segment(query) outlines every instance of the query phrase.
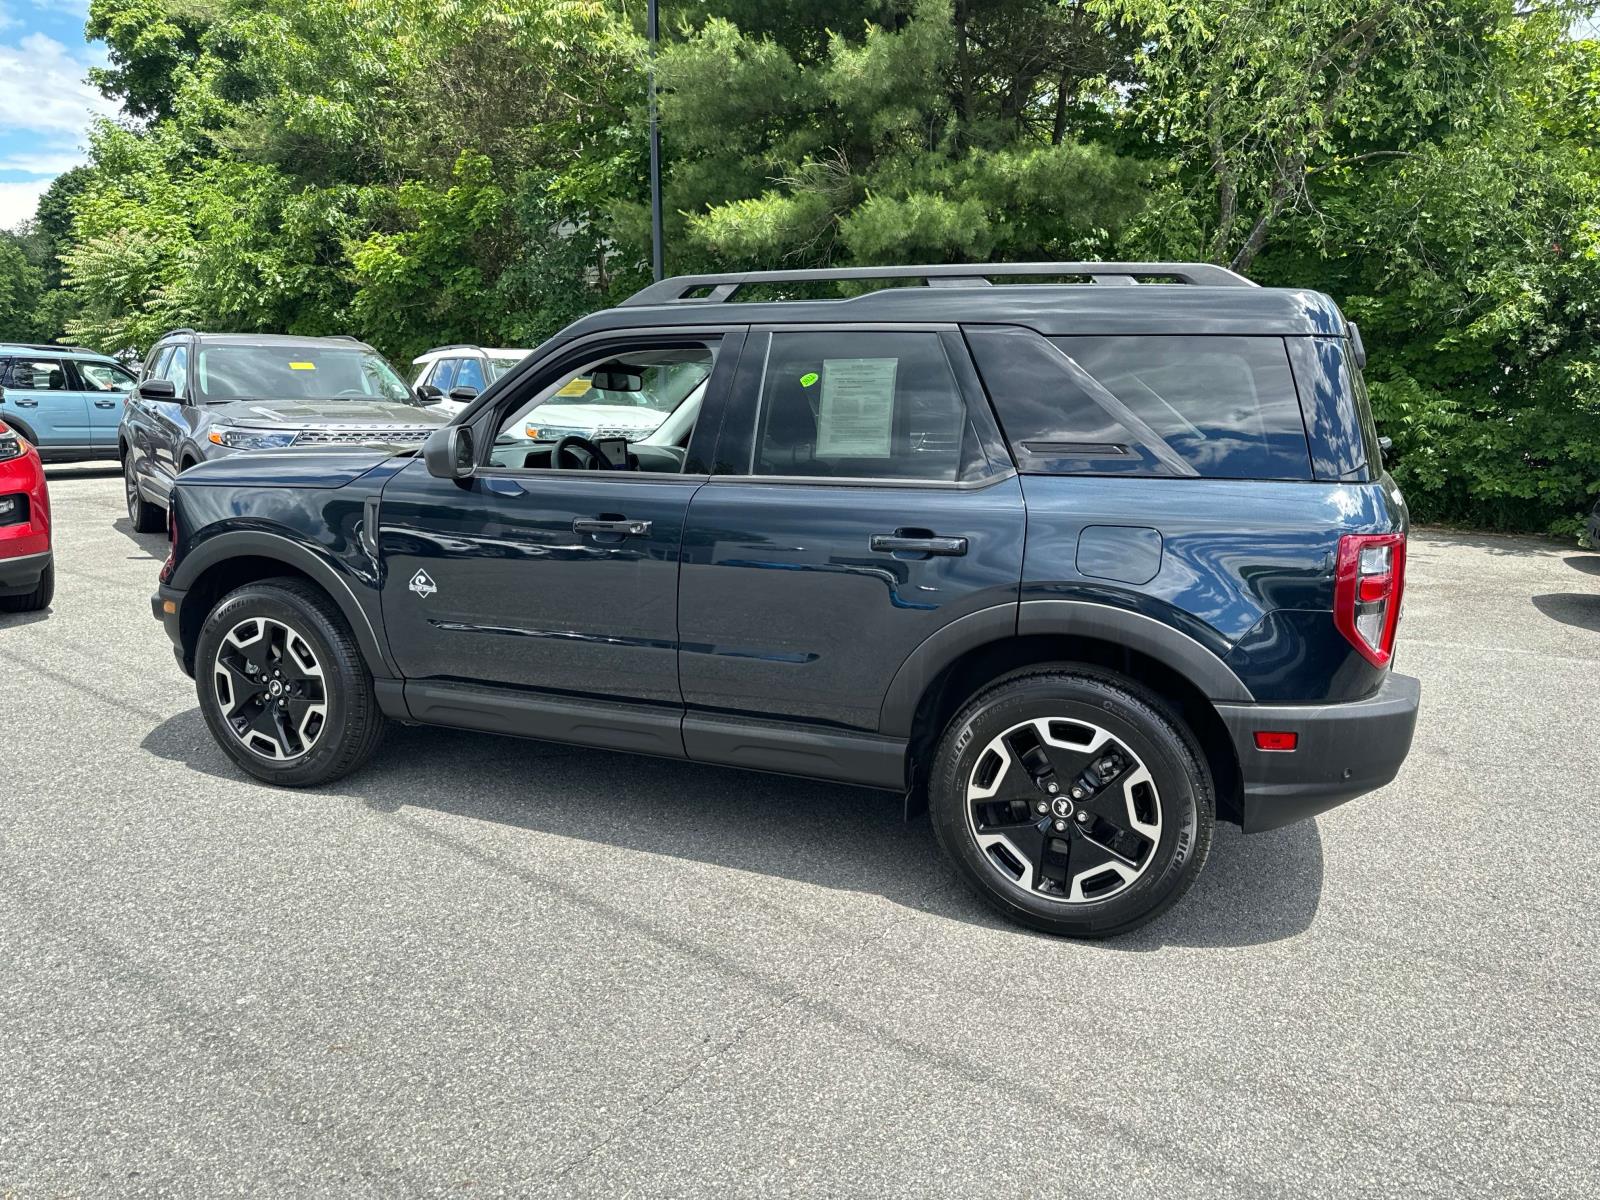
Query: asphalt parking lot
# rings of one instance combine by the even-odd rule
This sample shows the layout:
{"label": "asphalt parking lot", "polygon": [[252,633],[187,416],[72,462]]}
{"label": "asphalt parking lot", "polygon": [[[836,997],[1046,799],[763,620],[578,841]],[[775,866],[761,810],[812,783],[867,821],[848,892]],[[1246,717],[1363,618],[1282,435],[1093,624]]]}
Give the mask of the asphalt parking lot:
{"label": "asphalt parking lot", "polygon": [[131,534],[114,471],[53,469],[59,579],[50,615],[0,615],[0,1196],[331,1195],[1595,1196],[1600,1088],[1600,820],[1600,556],[1532,539],[1414,534],[1399,664],[1424,680],[1424,707],[1412,756],[1395,785],[1309,823],[1247,839],[1224,826],[1204,876],[1184,904],[1142,932],[1106,945],[1057,941],[1000,923],[944,866],[925,820],[903,824],[897,798],[867,791],[442,730],[395,730],[369,769],[322,792],[278,792],[246,779],[215,748],[147,604],[165,539]]}

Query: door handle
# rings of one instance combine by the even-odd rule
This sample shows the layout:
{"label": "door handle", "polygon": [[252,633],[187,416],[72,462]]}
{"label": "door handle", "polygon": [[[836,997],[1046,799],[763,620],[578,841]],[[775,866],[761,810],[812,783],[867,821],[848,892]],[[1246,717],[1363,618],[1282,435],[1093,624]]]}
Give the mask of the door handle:
{"label": "door handle", "polygon": [[103,409],[111,409],[116,407],[116,400],[94,400],[95,407]]}
{"label": "door handle", "polygon": [[40,402],[36,399],[19,399],[12,400],[14,404],[19,407],[37,407]]}
{"label": "door handle", "polygon": [[946,556],[964,556],[968,549],[968,539],[961,537],[945,537],[929,535],[909,536],[899,533],[892,535],[880,534],[871,536],[869,544],[872,551],[886,553],[915,553]]}
{"label": "door handle", "polygon": [[634,520],[623,518],[578,518],[573,521],[572,526],[574,532],[584,534],[607,534],[627,536],[645,536],[650,534],[653,522],[646,520]]}

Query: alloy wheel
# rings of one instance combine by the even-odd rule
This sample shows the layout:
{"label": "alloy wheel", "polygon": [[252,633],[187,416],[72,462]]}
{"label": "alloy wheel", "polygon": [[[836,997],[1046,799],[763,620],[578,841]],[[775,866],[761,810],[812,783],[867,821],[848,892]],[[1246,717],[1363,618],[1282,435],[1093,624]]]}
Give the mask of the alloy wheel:
{"label": "alloy wheel", "polygon": [[327,692],[322,667],[306,638],[279,620],[252,616],[235,624],[219,643],[212,670],[214,694],[224,723],[245,748],[258,756],[278,763],[301,758],[312,750],[327,723]]}
{"label": "alloy wheel", "polygon": [[139,506],[142,500],[139,491],[134,467],[130,457],[124,460],[123,468],[126,504],[130,518],[137,520]]}
{"label": "alloy wheel", "polygon": [[1010,885],[1035,897],[1067,904],[1095,903],[1114,897],[1133,885],[1152,864],[1162,831],[1161,807],[1152,774],[1131,747],[1098,726],[1073,718],[1035,718],[1015,724],[992,739],[977,756],[966,785],[966,814],[970,830],[987,860]]}

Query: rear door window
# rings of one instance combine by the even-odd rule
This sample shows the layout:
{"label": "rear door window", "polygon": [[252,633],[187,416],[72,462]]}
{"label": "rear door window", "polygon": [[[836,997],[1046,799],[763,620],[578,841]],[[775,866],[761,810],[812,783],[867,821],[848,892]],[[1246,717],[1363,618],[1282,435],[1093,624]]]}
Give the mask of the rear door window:
{"label": "rear door window", "polygon": [[1108,336],[1043,338],[1027,330],[970,330],[974,356],[1021,469],[1040,473],[1191,475],[1213,478],[1310,480],[1310,461],[1300,407],[1283,339],[1275,337],[1195,336]]}
{"label": "rear door window", "polygon": [[41,360],[19,359],[13,362],[8,378],[7,386],[23,390],[68,390],[69,383],[62,362],[55,360]]}
{"label": "rear door window", "polygon": [[469,358],[460,360],[459,368],[451,387],[471,387],[481,392],[486,386],[483,363],[482,359]]}

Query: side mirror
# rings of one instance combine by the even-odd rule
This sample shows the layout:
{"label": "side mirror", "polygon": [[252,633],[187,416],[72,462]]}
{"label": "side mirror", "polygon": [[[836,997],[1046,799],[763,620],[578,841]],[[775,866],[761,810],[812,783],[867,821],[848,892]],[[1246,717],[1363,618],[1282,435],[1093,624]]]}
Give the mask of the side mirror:
{"label": "side mirror", "polygon": [[1367,352],[1358,326],[1353,322],[1348,322],[1352,345],[1353,354],[1356,367],[1362,371],[1367,367]]}
{"label": "side mirror", "polygon": [[475,454],[471,427],[464,425],[449,425],[441,428],[429,435],[423,446],[423,457],[429,474],[435,477],[460,481],[470,477],[475,469]]}
{"label": "side mirror", "polygon": [[449,399],[462,403],[467,403],[475,399],[479,393],[479,389],[468,385],[460,385],[452,388],[449,393]]}
{"label": "side mirror", "polygon": [[435,403],[445,398],[444,393],[440,388],[430,384],[419,385],[415,390],[418,398],[427,403]]}
{"label": "side mirror", "polygon": [[1392,450],[1393,442],[1391,438],[1386,436],[1379,436],[1377,440],[1380,451],[1386,454]]}
{"label": "side mirror", "polygon": [[138,385],[137,392],[140,397],[147,400],[163,401],[171,401],[176,399],[176,388],[172,381],[164,379],[147,379]]}

